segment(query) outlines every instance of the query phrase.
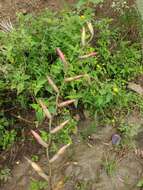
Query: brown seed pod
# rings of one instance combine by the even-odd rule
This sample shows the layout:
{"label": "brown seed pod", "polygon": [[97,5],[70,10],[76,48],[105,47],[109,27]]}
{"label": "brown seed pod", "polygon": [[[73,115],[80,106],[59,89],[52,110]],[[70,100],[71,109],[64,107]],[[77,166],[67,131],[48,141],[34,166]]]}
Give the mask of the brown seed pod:
{"label": "brown seed pod", "polygon": [[77,100],[73,99],[71,100],[69,100],[59,103],[58,106],[60,108],[67,106],[75,102]]}
{"label": "brown seed pod", "polygon": [[64,153],[66,150],[70,145],[71,144],[68,144],[64,146],[56,153],[58,154],[54,155],[52,159],[51,158],[49,162],[52,163],[58,159],[63,153],[64,155]]}
{"label": "brown seed pod", "polygon": [[51,129],[51,134],[55,134],[56,133],[65,127],[65,125],[71,120],[67,120],[65,121],[58,126],[56,127],[52,130]]}
{"label": "brown seed pod", "polygon": [[49,178],[44,172],[40,166],[26,157],[25,158],[32,167],[38,174],[40,176],[44,179],[49,182]]}
{"label": "brown seed pod", "polygon": [[42,100],[38,100],[38,102],[43,110],[43,111],[48,119],[51,120],[52,118],[52,117],[48,109]]}
{"label": "brown seed pod", "polygon": [[57,94],[59,93],[59,89],[58,88],[51,78],[48,76],[47,77],[48,81],[50,85]]}
{"label": "brown seed pod", "polygon": [[44,141],[43,140],[40,136],[39,134],[32,130],[31,131],[32,135],[33,135],[37,142],[45,148],[49,147],[48,146],[48,144]]}
{"label": "brown seed pod", "polygon": [[64,80],[65,82],[69,82],[77,80],[81,78],[85,77],[85,75],[78,75],[74,77],[65,78]]}

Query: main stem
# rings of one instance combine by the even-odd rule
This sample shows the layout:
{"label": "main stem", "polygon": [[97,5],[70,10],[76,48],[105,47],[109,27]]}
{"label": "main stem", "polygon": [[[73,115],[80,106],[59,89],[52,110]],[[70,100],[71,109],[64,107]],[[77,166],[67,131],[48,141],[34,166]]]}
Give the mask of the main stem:
{"label": "main stem", "polygon": [[52,119],[50,119],[49,122],[49,137],[48,146],[46,150],[46,152],[48,163],[49,177],[49,179],[48,190],[53,190],[52,183],[52,170],[50,160],[49,151],[51,143],[51,139],[52,141],[51,136],[51,129]]}

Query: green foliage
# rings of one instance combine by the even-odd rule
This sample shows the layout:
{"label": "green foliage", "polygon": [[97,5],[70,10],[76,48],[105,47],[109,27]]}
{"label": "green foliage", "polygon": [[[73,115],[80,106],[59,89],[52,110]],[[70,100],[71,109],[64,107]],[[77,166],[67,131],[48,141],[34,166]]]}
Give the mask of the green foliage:
{"label": "green foliage", "polygon": [[137,187],[142,188],[143,188],[143,179],[140,179],[137,184]]}
{"label": "green foliage", "polygon": [[117,164],[116,160],[112,160],[106,159],[104,163],[103,164],[105,170],[107,174],[107,175],[112,176],[113,176],[113,175],[115,172],[117,168]]}
{"label": "green foliage", "polygon": [[8,119],[7,121],[5,117],[2,116],[4,115],[0,115],[0,149],[4,149],[2,150],[9,148],[10,146],[11,145],[12,145],[15,140],[16,135],[16,131],[14,129],[10,130],[8,128],[9,124]]}
{"label": "green foliage", "polygon": [[[137,104],[133,98],[133,93],[126,91],[126,83],[142,72],[141,57],[141,49],[140,44],[129,41],[124,38],[120,28],[116,28],[112,27],[112,20],[107,18],[95,19],[92,10],[88,9],[81,14],[74,12],[63,12],[59,14],[48,11],[37,17],[30,15],[25,16],[19,15],[19,19],[18,26],[10,33],[0,33],[1,48],[0,53],[0,100],[1,98],[0,106],[4,109],[8,105],[13,106],[17,105],[27,109],[31,107],[36,111],[37,121],[42,122],[45,116],[36,101],[41,97],[51,113],[62,117],[62,121],[71,116],[67,108],[56,113],[56,95],[47,80],[47,75],[51,77],[60,90],[60,96],[62,100],[72,99],[76,99],[76,103],[74,109],[78,108],[82,106],[89,111],[92,115],[96,113],[103,113],[110,109],[123,109],[128,108],[133,101]],[[85,26],[87,38],[91,37],[87,31],[87,21],[91,22],[96,32],[92,42],[88,43],[84,46],[81,45],[81,31]],[[13,142],[15,134],[14,131],[7,133],[2,125],[2,134],[0,142],[5,149],[9,143]],[[57,137],[63,142],[69,142],[70,140],[68,133],[73,130],[73,121],[71,118],[72,128],[69,124]],[[59,47],[64,54],[68,64],[67,70],[65,70],[63,62],[59,58],[55,50]],[[63,80],[68,77],[73,77],[78,75],[85,75],[85,77],[69,82]],[[97,52],[97,56],[84,59],[78,57],[92,52]],[[99,3],[99,1],[92,1],[92,3]],[[45,134],[43,138],[47,138]]]}
{"label": "green foliage", "polygon": [[11,176],[11,170],[9,168],[5,168],[1,170],[0,171],[0,181],[7,182],[8,180]]}
{"label": "green foliage", "polygon": [[30,186],[29,190],[42,190],[46,189],[48,185],[47,186],[47,182],[45,182],[37,180],[32,180],[30,184]]}

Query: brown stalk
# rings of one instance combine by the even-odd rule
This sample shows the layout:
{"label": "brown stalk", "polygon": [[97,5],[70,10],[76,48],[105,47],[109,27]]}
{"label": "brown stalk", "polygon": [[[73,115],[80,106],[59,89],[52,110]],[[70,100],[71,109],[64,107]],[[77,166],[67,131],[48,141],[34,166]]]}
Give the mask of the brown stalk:
{"label": "brown stalk", "polygon": [[65,127],[65,125],[71,120],[67,120],[65,121],[58,126],[56,127],[52,130],[51,129],[51,134],[55,134],[56,133]]}

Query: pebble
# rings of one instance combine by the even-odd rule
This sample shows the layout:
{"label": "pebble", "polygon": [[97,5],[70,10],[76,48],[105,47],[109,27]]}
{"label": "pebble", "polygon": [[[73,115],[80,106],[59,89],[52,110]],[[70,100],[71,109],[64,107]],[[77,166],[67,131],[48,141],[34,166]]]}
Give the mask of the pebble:
{"label": "pebble", "polygon": [[119,145],[121,140],[121,136],[117,134],[113,134],[115,135],[112,135],[112,144],[115,145]]}

